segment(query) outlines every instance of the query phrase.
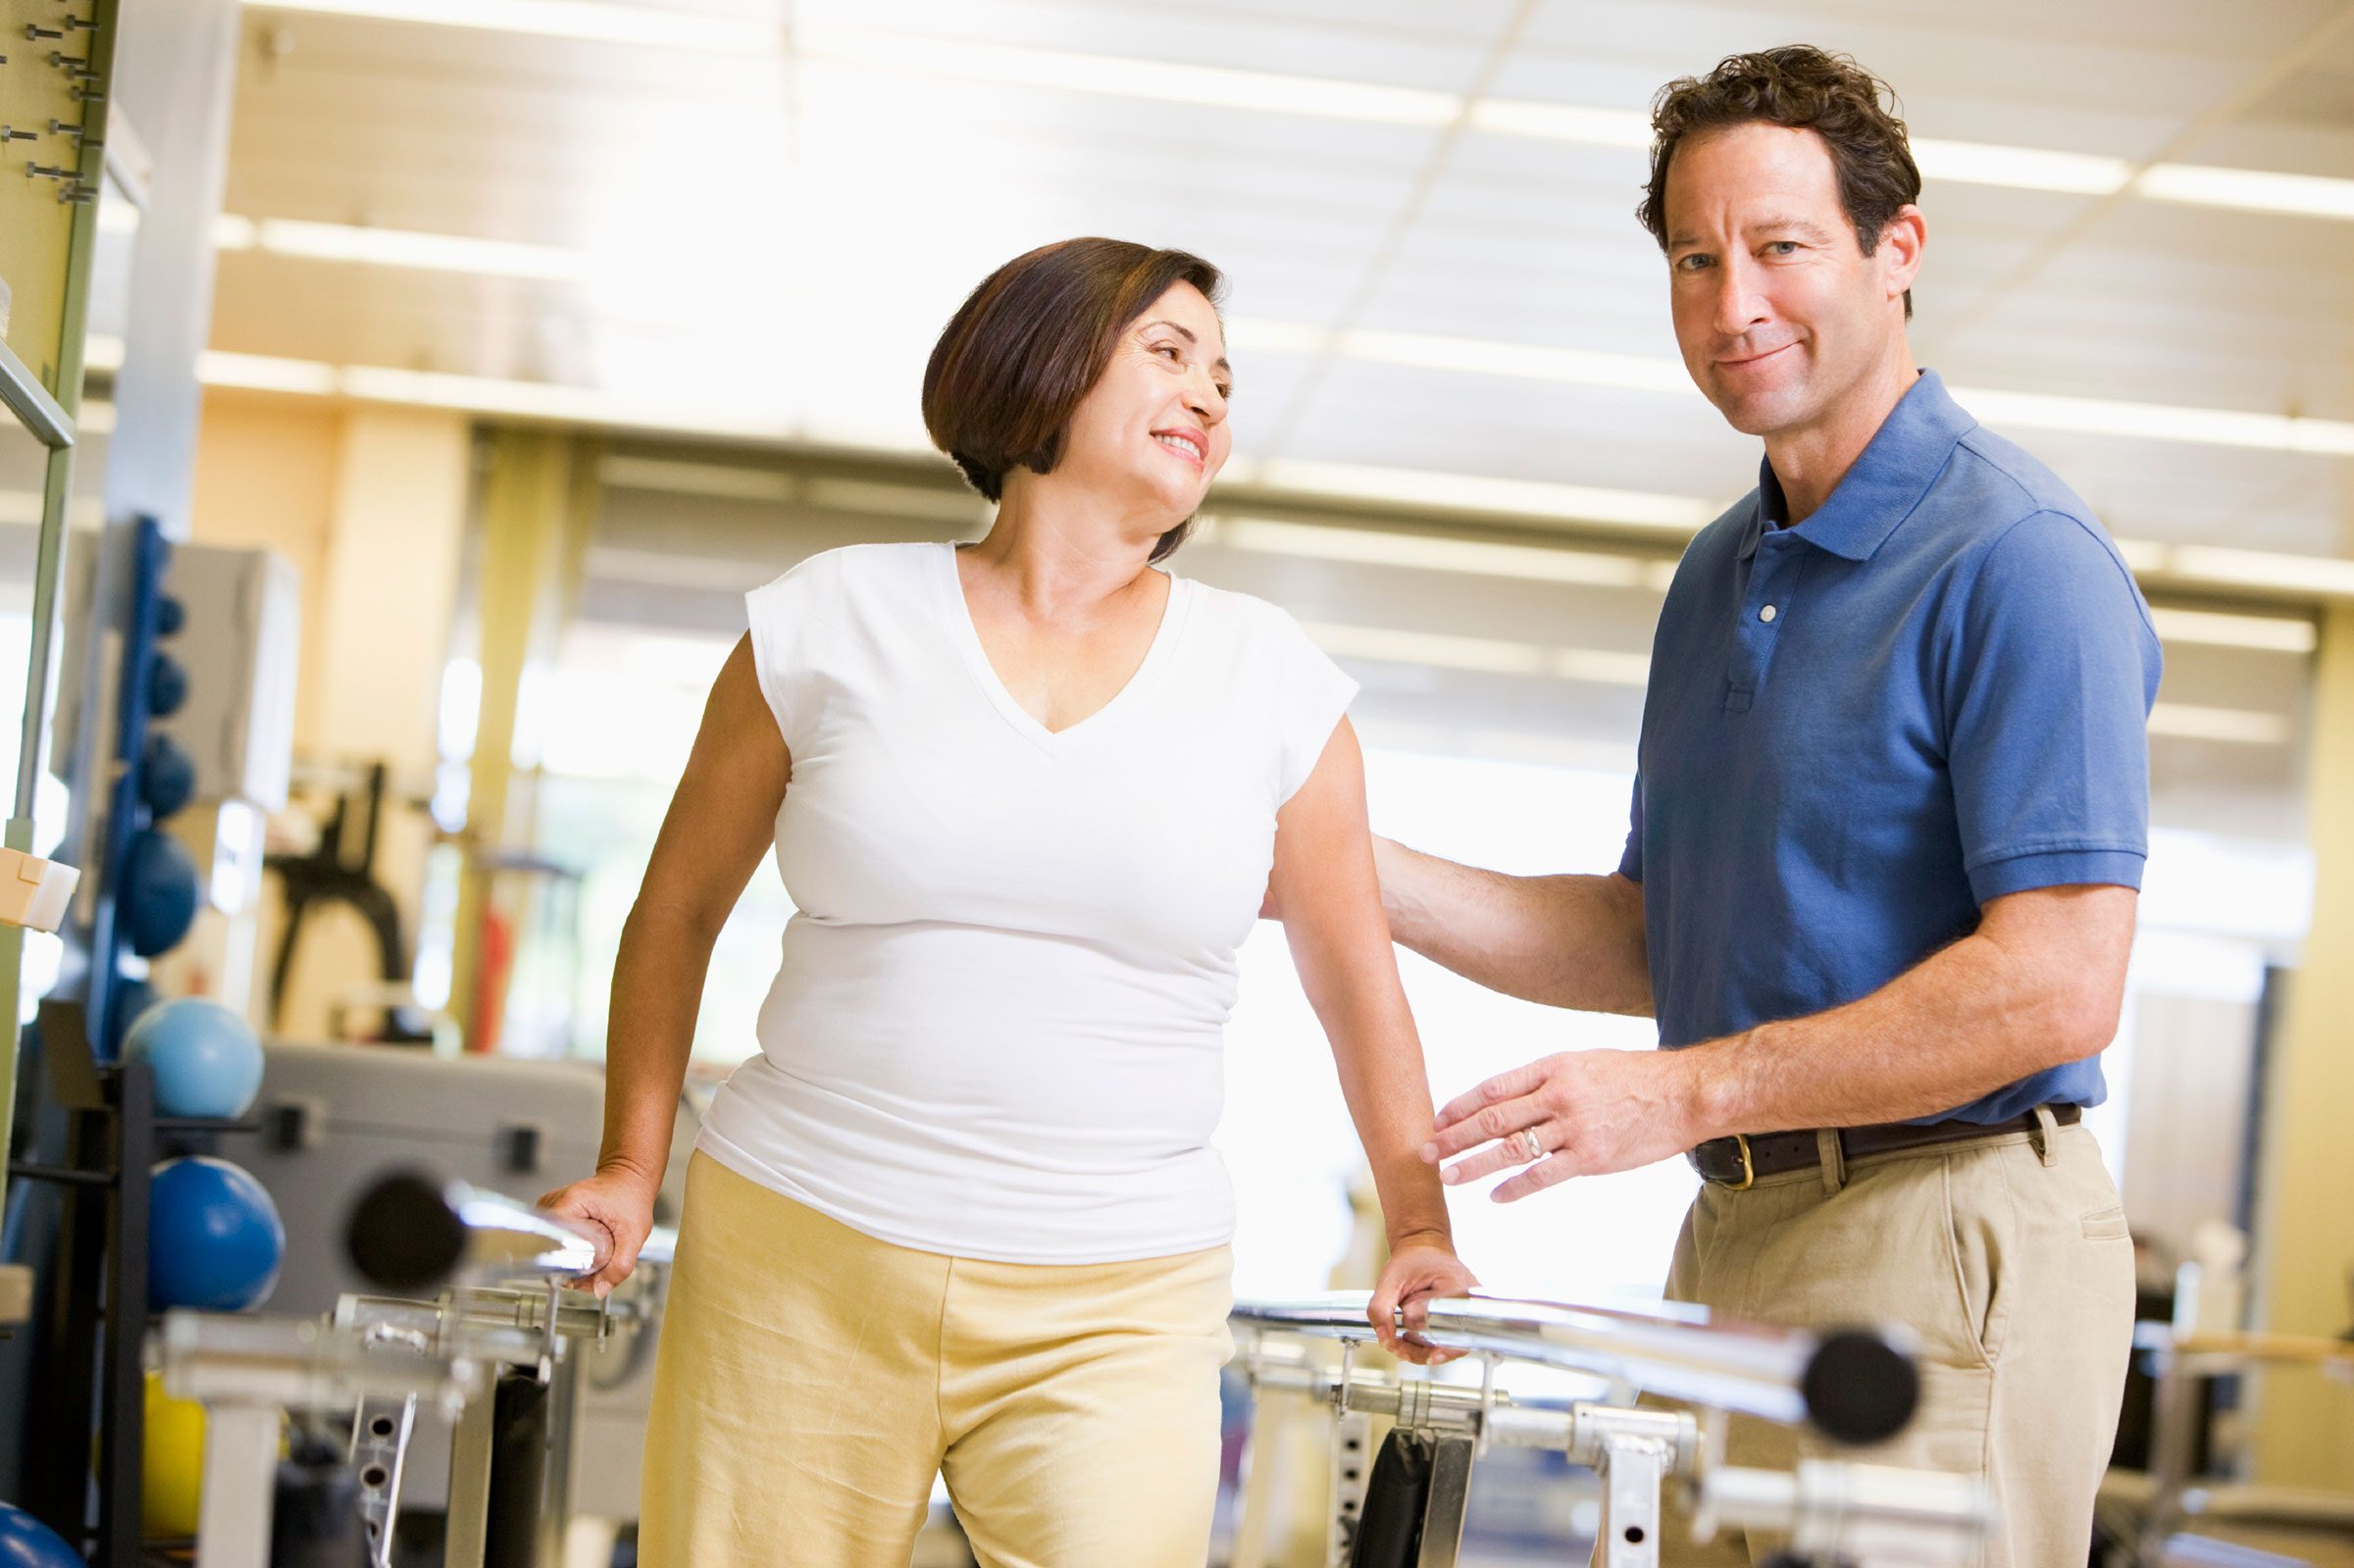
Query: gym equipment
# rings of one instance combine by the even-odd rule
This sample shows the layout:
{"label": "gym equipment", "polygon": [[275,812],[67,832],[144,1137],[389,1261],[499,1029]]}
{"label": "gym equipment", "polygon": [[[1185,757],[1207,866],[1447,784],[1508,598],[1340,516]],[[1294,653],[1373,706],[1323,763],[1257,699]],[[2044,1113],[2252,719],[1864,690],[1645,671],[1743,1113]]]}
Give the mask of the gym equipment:
{"label": "gym equipment", "polygon": [[236,1012],[209,998],[187,997],[157,1004],[135,1016],[123,1041],[126,1060],[147,1060],[154,1072],[158,1107],[168,1116],[236,1118],[250,1108],[262,1083],[263,1050],[251,1027]]}
{"label": "gym equipment", "polygon": [[[419,1203],[421,1189],[442,1191],[451,1207],[443,1222],[483,1244],[460,1249],[466,1269],[506,1283],[454,1285],[430,1301],[346,1294],[327,1320],[233,1317],[176,1311],[166,1317],[159,1349],[167,1391],[206,1401],[209,1423],[199,1558],[208,1568],[262,1568],[275,1564],[272,1518],[284,1519],[285,1474],[274,1464],[280,1410],[349,1418],[350,1441],[343,1473],[356,1478],[355,1506],[376,1568],[388,1568],[411,1435],[422,1406],[458,1422],[443,1555],[447,1568],[528,1568],[558,1563],[571,1512],[581,1398],[591,1360],[615,1341],[652,1327],[666,1282],[667,1239],[622,1289],[601,1299],[562,1289],[569,1267],[594,1251],[587,1232],[511,1200],[409,1177],[390,1185],[405,1205]],[[504,1269],[490,1261],[513,1238],[535,1234],[540,1248]]]}
{"label": "gym equipment", "polygon": [[[300,1316],[328,1315],[345,1294],[433,1294],[433,1285],[394,1290],[358,1271],[345,1244],[350,1220],[362,1196],[388,1172],[422,1169],[527,1200],[595,1167],[603,1088],[595,1065],[274,1041],[265,1042],[265,1080],[253,1113],[263,1134],[234,1155],[272,1193],[288,1228],[288,1256],[268,1311]],[[637,1516],[644,1425],[651,1398],[654,1336],[639,1335],[591,1361],[580,1414],[576,1486],[602,1517],[625,1522]],[[406,1505],[423,1514],[443,1507],[454,1432],[433,1409],[420,1410],[407,1449]],[[688,1156],[701,1129],[696,1108],[684,1101],[677,1116],[666,1183],[657,1199],[657,1218],[668,1222],[681,1211]]]}
{"label": "gym equipment", "polygon": [[0,1568],[84,1568],[83,1558],[53,1531],[29,1514],[11,1504],[0,1502]]}
{"label": "gym equipment", "polygon": [[140,957],[156,957],[179,942],[192,923],[200,901],[200,880],[192,858],[176,837],[158,828],[142,829],[132,839],[120,904],[131,950]]}
{"label": "gym equipment", "polygon": [[166,818],[184,808],[194,796],[197,782],[194,759],[168,735],[157,733],[148,740],[141,782],[141,798],[155,819]]}
{"label": "gym equipment", "polygon": [[[1254,1391],[1304,1393],[1332,1409],[1337,1435],[1327,1560],[1337,1568],[1412,1561],[1420,1568],[1455,1568],[1475,1459],[1492,1444],[1551,1450],[1597,1471],[1604,1487],[1597,1560],[1605,1568],[1658,1568],[1662,1490],[1673,1481],[1691,1504],[1702,1540],[1727,1528],[1787,1532],[1799,1556],[1865,1567],[1972,1563],[1996,1520],[1987,1490],[1975,1478],[1807,1459],[1788,1474],[1723,1464],[1721,1418],[1732,1411],[1788,1424],[1805,1422],[1835,1442],[1877,1442],[1902,1430],[1918,1400],[1918,1377],[1906,1335],[1868,1327],[1820,1336],[1728,1321],[1673,1303],[1658,1313],[1479,1296],[1430,1301],[1422,1340],[1474,1354],[1481,1374],[1477,1391],[1403,1374],[1397,1381],[1355,1371],[1356,1349],[1372,1339],[1362,1291],[1237,1304],[1232,1316]],[[1612,1402],[1579,1401],[1562,1408],[1516,1404],[1496,1380],[1506,1361],[1586,1373],[1613,1386]],[[1257,1458],[1261,1400],[1233,1568],[1260,1568],[1259,1546],[1279,1466]],[[1373,1415],[1392,1417],[1396,1441],[1414,1451],[1374,1467],[1371,1496],[1359,1464],[1340,1455],[1363,1450]],[[1693,1403],[1701,1412],[1630,1407],[1633,1386]],[[1300,1339],[1341,1340],[1338,1368],[1312,1362]]]}
{"label": "gym equipment", "polygon": [[265,1301],[277,1280],[285,1247],[285,1233],[274,1202],[249,1173],[229,1162],[205,1156],[188,1156],[159,1164],[151,1176],[149,1209],[149,1298],[151,1311],[182,1306],[229,1312],[250,1310]]}
{"label": "gym equipment", "polygon": [[[405,1291],[466,1280],[535,1277],[563,1281],[591,1272],[608,1240],[587,1227],[492,1191],[458,1183],[439,1183],[419,1173],[397,1173],[383,1180],[355,1205],[346,1238],[354,1262],[364,1277],[385,1290]],[[640,1249],[640,1261],[664,1267],[672,1260],[677,1233],[658,1226]]]}
{"label": "gym equipment", "polygon": [[147,693],[149,711],[157,718],[167,718],[177,713],[185,704],[188,694],[188,677],[184,667],[168,654],[158,653],[150,667]]}
{"label": "gym equipment", "polygon": [[[63,1159],[11,1161],[10,1175],[53,1188],[58,1197],[56,1251],[46,1274],[37,1329],[44,1353],[32,1361],[25,1408],[26,1430],[42,1438],[24,1452],[22,1500],[27,1508],[86,1551],[94,1568],[134,1568],[144,1560],[139,1540],[145,1468],[143,1353],[149,1324],[152,1185],[167,1138],[178,1144],[252,1130],[243,1123],[158,1115],[152,1067],[143,1061],[99,1066],[80,1006],[49,1000],[41,1005],[39,1022],[50,1100],[66,1112]],[[201,1187],[208,1177],[200,1171],[175,1179]],[[202,1249],[192,1237],[179,1250]]]}
{"label": "gym equipment", "polygon": [[[406,983],[413,971],[401,931],[397,901],[373,872],[388,784],[387,767],[381,761],[370,764],[354,782],[340,769],[333,776],[341,790],[312,851],[302,854],[278,853],[266,856],[265,869],[280,876],[285,914],[272,972],[271,994],[272,1018],[282,1022],[283,1002],[300,937],[310,917],[333,904],[345,904],[367,924],[377,946],[380,978],[389,986]],[[431,1041],[433,1030],[415,1006],[387,1007],[382,1038],[388,1042]],[[356,833],[358,843],[347,850],[346,836]],[[361,814],[365,826],[355,826],[353,816]]]}
{"label": "gym equipment", "polygon": [[145,1380],[142,1484],[142,1534],[149,1539],[192,1539],[197,1532],[204,1437],[204,1413],[201,1405],[166,1394],[159,1372],[149,1372]]}
{"label": "gym equipment", "polygon": [[[2199,1478],[2202,1439],[2209,1412],[2204,1396],[2209,1380],[2265,1369],[2303,1368],[2354,1387],[2354,1330],[2338,1339],[2206,1327],[2201,1322],[2202,1284],[2236,1306],[2236,1282],[2216,1292],[2199,1262],[2185,1262],[2177,1272],[2174,1321],[2136,1323],[2134,1348],[2156,1374],[2149,1471],[2111,1469],[2101,1485],[2100,1512],[2114,1544],[2102,1560],[2111,1568],[2259,1568],[2282,1558],[2196,1533],[2197,1527],[2238,1525],[2316,1533],[2335,1541],[2354,1540],[2354,1500],[2339,1492],[2227,1482],[2202,1483]],[[2109,1528],[2110,1517],[2124,1515],[2123,1527]],[[2225,1323],[2237,1316],[2226,1306]]]}

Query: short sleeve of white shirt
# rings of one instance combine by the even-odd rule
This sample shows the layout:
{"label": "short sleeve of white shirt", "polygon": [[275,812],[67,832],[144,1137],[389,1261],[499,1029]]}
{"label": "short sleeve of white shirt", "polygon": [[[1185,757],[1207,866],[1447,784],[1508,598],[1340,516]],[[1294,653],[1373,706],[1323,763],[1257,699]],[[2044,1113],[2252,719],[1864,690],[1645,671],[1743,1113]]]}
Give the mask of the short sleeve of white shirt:
{"label": "short sleeve of white shirt", "polygon": [[1278,709],[1279,801],[1288,802],[1309,777],[1359,688],[1309,637],[1294,617],[1269,605],[1273,625],[1268,634],[1283,668],[1283,699]]}

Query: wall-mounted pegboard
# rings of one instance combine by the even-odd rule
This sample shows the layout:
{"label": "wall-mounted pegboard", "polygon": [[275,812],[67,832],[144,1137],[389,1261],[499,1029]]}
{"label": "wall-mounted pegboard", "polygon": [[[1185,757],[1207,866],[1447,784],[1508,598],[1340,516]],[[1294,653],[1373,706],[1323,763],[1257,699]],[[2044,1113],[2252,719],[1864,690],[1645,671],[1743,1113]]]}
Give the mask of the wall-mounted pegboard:
{"label": "wall-mounted pegboard", "polygon": [[79,208],[97,202],[101,180],[113,6],[94,0],[0,0],[0,288],[5,290],[0,337],[53,398],[59,395],[75,219]]}

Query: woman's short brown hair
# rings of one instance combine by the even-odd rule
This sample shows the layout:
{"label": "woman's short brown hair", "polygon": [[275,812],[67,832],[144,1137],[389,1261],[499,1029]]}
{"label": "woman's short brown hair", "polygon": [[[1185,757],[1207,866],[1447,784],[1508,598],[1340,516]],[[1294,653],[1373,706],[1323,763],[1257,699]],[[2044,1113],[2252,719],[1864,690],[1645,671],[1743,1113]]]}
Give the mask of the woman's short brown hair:
{"label": "woman's short brown hair", "polygon": [[[1893,90],[1848,57],[1802,44],[1726,57],[1705,77],[1680,77],[1662,88],[1653,101],[1650,179],[1636,215],[1664,250],[1667,244],[1665,206],[1668,166],[1678,143],[1693,134],[1756,122],[1814,131],[1823,139],[1834,166],[1843,209],[1865,255],[1870,255],[1899,210],[1918,201],[1921,184]],[[1907,319],[1913,314],[1910,289],[1904,297]]]}
{"label": "woman's short brown hair", "polygon": [[[1055,467],[1072,414],[1100,376],[1121,333],[1172,285],[1186,281],[1216,305],[1223,280],[1217,269],[1194,254],[1098,237],[1080,237],[1040,247],[999,267],[977,286],[947,323],[929,359],[922,385],[922,410],[928,433],[978,492],[993,502],[1001,498],[1004,475],[1017,465],[1044,476]],[[1174,550],[1190,527],[1190,520],[1164,534],[1151,558],[1158,561]]]}

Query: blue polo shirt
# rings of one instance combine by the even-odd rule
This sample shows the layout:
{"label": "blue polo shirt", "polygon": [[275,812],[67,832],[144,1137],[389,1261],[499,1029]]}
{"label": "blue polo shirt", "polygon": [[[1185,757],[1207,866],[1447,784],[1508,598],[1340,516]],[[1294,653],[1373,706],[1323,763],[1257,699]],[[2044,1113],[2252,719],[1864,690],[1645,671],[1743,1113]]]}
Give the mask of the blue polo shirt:
{"label": "blue polo shirt", "polygon": [[[1678,567],[1657,627],[1623,874],[1643,885],[1649,959],[1662,1045],[1679,1046],[1826,1010],[1869,993],[1973,929],[1988,899],[2052,885],[2139,885],[2146,853],[2148,716],[2162,669],[2156,631],[2128,570],[2085,504],[2031,455],[1981,429],[1928,372],[1919,377],[1820,510],[1793,529],[1768,462],[1754,492],[1699,532]],[[2097,1057],[2036,1074],[1947,1115],[1995,1123],[2046,1102],[2099,1103],[2107,1092]]]}

